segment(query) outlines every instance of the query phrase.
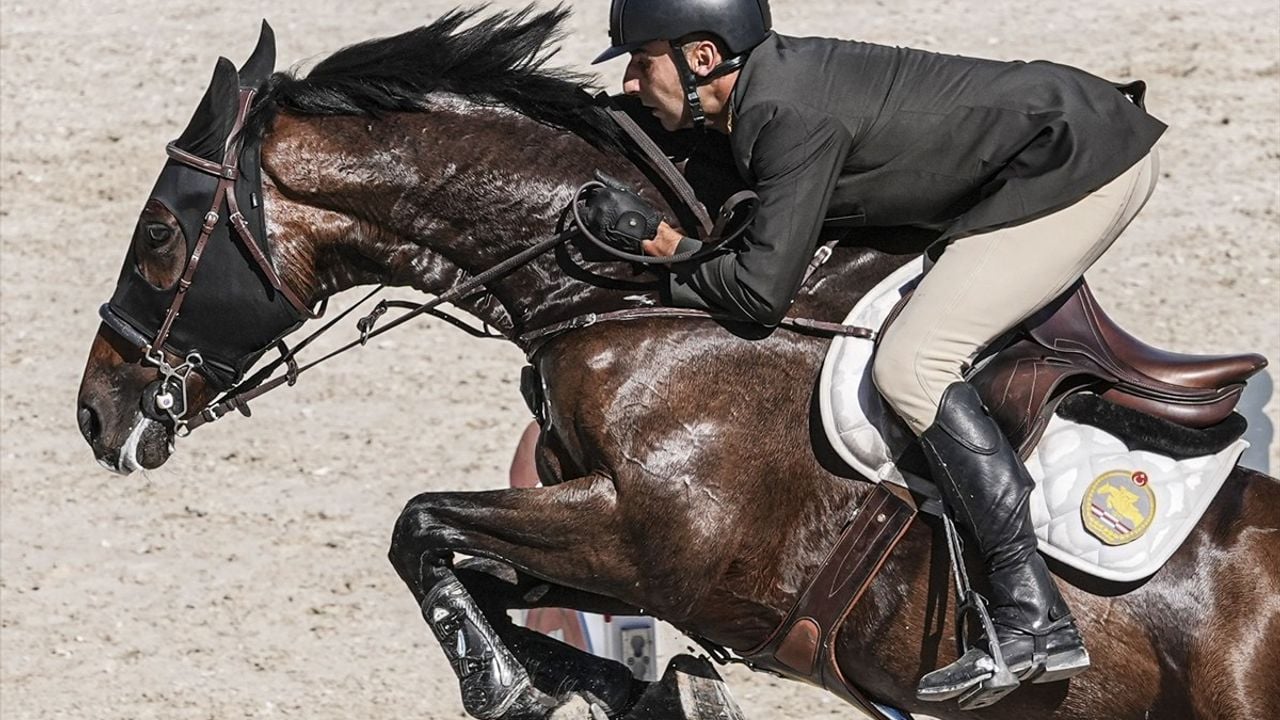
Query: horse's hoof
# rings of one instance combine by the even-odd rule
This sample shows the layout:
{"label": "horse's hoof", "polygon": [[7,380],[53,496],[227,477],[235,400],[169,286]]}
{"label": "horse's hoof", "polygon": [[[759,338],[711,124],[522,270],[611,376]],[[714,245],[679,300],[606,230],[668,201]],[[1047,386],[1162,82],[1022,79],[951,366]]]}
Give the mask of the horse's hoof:
{"label": "horse's hoof", "polygon": [[729,692],[723,680],[707,660],[681,654],[671,660],[661,680],[651,684],[627,715],[625,720],[649,720],[656,718],[675,720],[743,720],[744,716]]}

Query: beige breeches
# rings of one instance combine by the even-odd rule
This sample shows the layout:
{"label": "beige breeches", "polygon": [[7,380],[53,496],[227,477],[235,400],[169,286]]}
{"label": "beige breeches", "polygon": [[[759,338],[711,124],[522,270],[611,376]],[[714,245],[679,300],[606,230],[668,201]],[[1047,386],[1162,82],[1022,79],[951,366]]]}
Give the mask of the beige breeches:
{"label": "beige breeches", "polygon": [[873,378],[880,392],[917,435],[932,425],[943,390],[958,380],[984,347],[1067,290],[1111,245],[1149,199],[1158,177],[1158,159],[1154,151],[1113,181],[1067,208],[1024,224],[955,240],[926,272],[908,303],[882,340],[874,360]]}

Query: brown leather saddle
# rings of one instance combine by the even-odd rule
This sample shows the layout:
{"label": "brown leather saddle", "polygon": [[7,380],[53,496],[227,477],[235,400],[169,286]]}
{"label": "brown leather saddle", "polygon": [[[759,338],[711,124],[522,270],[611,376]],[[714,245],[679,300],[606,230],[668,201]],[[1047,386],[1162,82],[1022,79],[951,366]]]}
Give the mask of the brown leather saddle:
{"label": "brown leather saddle", "polygon": [[[1168,352],[1146,344],[1120,327],[1101,307],[1083,279],[1068,292],[1024,323],[1022,331],[1007,345],[981,363],[968,380],[977,387],[989,411],[1024,457],[1034,448],[1058,405],[1072,393],[1086,390],[1098,394],[1103,400],[1193,429],[1209,428],[1222,422],[1234,411],[1248,379],[1267,365],[1267,360],[1259,354],[1217,355],[1193,355]],[[886,325],[902,306],[901,301]]]}

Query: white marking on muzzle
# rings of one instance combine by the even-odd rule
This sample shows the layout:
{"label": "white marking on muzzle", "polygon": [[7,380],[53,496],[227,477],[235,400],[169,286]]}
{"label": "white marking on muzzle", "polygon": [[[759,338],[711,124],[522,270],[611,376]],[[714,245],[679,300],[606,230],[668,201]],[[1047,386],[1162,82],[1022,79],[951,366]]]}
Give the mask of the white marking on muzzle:
{"label": "white marking on muzzle", "polygon": [[141,468],[137,455],[138,445],[144,433],[154,421],[139,412],[136,417],[136,421],[124,443],[119,451],[117,465],[112,470],[123,475],[127,475]]}

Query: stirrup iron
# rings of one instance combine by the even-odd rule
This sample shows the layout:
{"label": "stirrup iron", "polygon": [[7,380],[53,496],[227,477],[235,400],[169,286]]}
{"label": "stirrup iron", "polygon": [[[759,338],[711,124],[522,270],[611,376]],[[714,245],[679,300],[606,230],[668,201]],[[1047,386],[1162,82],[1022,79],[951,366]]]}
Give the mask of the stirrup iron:
{"label": "stirrup iron", "polygon": [[[973,684],[958,691],[958,703],[961,710],[979,709],[996,703],[1019,686],[1020,682],[1008,667],[984,598],[972,588],[963,561],[963,550],[961,540],[950,515],[944,512],[942,516],[957,595],[956,626],[961,652],[961,659],[969,658],[970,662],[978,664],[987,659],[992,665],[990,673]],[[988,650],[973,645],[969,642],[968,621],[971,617],[977,620],[983,636],[987,638]],[[922,700],[935,701],[951,699],[957,695],[949,693],[935,697],[922,696],[918,690],[917,697]]]}

